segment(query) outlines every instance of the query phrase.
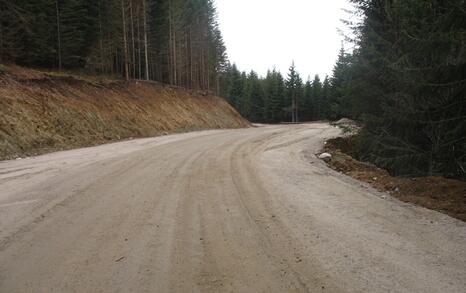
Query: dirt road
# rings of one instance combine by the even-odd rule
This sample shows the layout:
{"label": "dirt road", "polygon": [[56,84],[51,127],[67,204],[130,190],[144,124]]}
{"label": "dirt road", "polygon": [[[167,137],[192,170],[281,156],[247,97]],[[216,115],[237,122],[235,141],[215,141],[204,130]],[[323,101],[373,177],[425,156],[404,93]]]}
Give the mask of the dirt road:
{"label": "dirt road", "polygon": [[332,171],[312,155],[321,148],[323,139],[339,134],[337,130],[324,123],[294,126],[269,126],[251,129],[210,131],[130,141],[84,149],[56,153],[29,159],[0,162],[0,292],[308,292],[466,292],[466,224],[442,214],[399,202],[377,192],[365,185]]}

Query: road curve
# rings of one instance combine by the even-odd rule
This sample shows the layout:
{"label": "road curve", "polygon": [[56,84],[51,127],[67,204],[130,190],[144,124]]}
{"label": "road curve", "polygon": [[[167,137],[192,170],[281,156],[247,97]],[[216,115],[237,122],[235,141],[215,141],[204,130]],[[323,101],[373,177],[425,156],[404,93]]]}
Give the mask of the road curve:
{"label": "road curve", "polygon": [[445,215],[403,203],[375,191],[368,186],[329,169],[313,155],[321,148],[324,139],[339,134],[338,130],[325,123],[304,125],[270,126],[237,130],[217,130],[130,141],[12,161],[0,162],[0,292],[312,292],[466,292],[466,225]]}

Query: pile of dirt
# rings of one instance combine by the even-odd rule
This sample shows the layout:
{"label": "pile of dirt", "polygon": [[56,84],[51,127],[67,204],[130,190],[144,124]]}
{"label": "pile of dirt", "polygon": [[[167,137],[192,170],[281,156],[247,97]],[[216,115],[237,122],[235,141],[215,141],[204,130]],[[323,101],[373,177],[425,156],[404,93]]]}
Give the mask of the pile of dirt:
{"label": "pile of dirt", "polygon": [[353,156],[354,154],[354,150],[355,140],[356,136],[352,135],[354,136],[349,136],[337,137],[333,139],[329,140],[325,142],[326,146],[326,149],[333,150],[337,150],[349,155]]}
{"label": "pile of dirt", "polygon": [[347,118],[343,118],[339,120],[332,123],[332,125],[336,126],[342,129],[346,135],[347,134],[353,135],[357,133],[358,133],[361,127],[360,126],[356,121]]}
{"label": "pile of dirt", "polygon": [[190,91],[153,82],[132,81],[128,82],[107,78],[87,76],[77,76],[60,73],[47,73],[15,66],[0,66],[0,159],[10,159],[20,156],[37,154],[52,151],[92,145],[118,140],[139,137],[149,137],[170,133],[205,129],[238,128],[250,126],[249,122],[242,118],[224,99],[201,92]]}
{"label": "pile of dirt", "polygon": [[358,161],[351,156],[355,138],[355,136],[341,137],[327,141],[325,151],[333,155],[329,163],[332,168],[338,171],[356,179],[370,184],[379,191],[386,192],[402,201],[412,203],[434,210],[444,213],[461,220],[466,221],[466,182],[439,177],[429,177],[409,178],[393,177],[386,171],[368,163]]}

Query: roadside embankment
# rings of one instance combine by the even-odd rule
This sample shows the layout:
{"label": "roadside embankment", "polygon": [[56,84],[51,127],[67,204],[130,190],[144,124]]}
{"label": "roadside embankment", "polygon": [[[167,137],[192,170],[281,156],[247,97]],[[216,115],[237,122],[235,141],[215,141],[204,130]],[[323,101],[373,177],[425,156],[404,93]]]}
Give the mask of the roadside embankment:
{"label": "roadside embankment", "polygon": [[331,158],[328,162],[329,166],[334,169],[358,180],[368,183],[379,191],[385,192],[402,201],[411,203],[444,213],[461,220],[466,221],[466,182],[436,176],[407,178],[391,176],[386,170],[379,168],[369,163],[359,161],[354,158],[354,154],[355,136],[350,135],[333,139],[327,141],[325,147],[325,152],[331,154]]}
{"label": "roadside embankment", "polygon": [[0,159],[9,159],[21,156],[99,144],[124,139],[162,135],[168,133],[207,129],[238,128],[250,126],[248,122],[244,119],[223,99],[202,92],[190,91],[153,82],[132,81],[128,82],[106,78],[70,75],[59,73],[49,73],[13,66],[0,66]]}

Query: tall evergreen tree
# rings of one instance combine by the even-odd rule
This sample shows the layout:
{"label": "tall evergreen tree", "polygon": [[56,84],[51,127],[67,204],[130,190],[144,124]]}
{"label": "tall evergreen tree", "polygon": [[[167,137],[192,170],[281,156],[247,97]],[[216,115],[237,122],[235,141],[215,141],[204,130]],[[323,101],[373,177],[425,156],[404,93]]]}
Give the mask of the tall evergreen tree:
{"label": "tall evergreen tree", "polygon": [[303,95],[302,104],[300,108],[300,114],[301,118],[305,121],[312,121],[313,119],[314,108],[313,107],[313,90],[312,83],[309,77],[304,86],[304,91]]}
{"label": "tall evergreen tree", "polygon": [[83,67],[86,63],[87,54],[89,53],[89,48],[96,38],[98,11],[97,3],[94,1],[72,0],[65,1],[58,1],[58,5],[60,13],[60,33],[61,53],[63,65],[67,67]]}
{"label": "tall evergreen tree", "polygon": [[352,55],[346,53],[342,46],[336,64],[334,67],[332,77],[330,81],[331,85],[331,89],[328,102],[329,104],[329,118],[336,120],[343,117],[354,117],[350,114],[352,114],[350,97],[348,93],[349,91],[349,85],[351,80],[352,60]]}
{"label": "tall evergreen tree", "polygon": [[[350,63],[341,62],[337,64],[332,83],[339,108],[343,110],[341,97],[348,97],[354,116],[362,118],[365,126],[360,140],[361,156],[391,170],[395,174],[435,175],[439,174],[466,179],[466,105],[465,93],[466,89],[466,16],[463,0],[439,1],[417,0],[396,1],[382,0],[352,0],[358,10],[364,17],[363,23],[354,28],[358,37],[356,50]],[[346,67],[351,67],[347,74],[341,74]]]}
{"label": "tall evergreen tree", "polygon": [[325,118],[324,115],[322,92],[322,84],[318,75],[315,75],[314,79],[312,82],[312,95],[311,93],[312,99],[311,101],[312,105],[312,120],[319,120]]}
{"label": "tall evergreen tree", "polygon": [[291,117],[291,122],[295,123],[299,121],[298,112],[299,114],[299,101],[302,96],[303,92],[303,85],[302,80],[297,71],[293,61],[290,67],[287,80],[286,79],[287,98],[286,100],[290,106],[288,111]]}
{"label": "tall evergreen tree", "polygon": [[229,86],[226,97],[227,101],[233,106],[238,109],[240,108],[240,103],[244,94],[244,81],[241,73],[238,69],[235,63],[233,65],[230,70],[229,75]]}
{"label": "tall evergreen tree", "polygon": [[330,81],[328,76],[326,76],[323,83],[322,82],[321,101],[321,119],[330,119],[330,100],[331,86]]}
{"label": "tall evergreen tree", "polygon": [[238,97],[237,101],[236,108],[243,117],[245,117],[249,118],[251,114],[251,102],[250,97],[247,92],[248,92],[248,86],[249,86],[247,73],[243,71],[240,76],[240,81],[237,86],[241,86],[241,93]]}
{"label": "tall evergreen tree", "polygon": [[247,86],[245,94],[246,98],[250,105],[249,114],[247,118],[251,121],[256,122],[264,122],[264,113],[265,109],[264,106],[264,92],[262,84],[257,74],[252,70],[247,77]]}
{"label": "tall evergreen tree", "polygon": [[283,112],[285,105],[285,87],[284,80],[280,72],[274,69],[268,72],[264,82],[265,92],[265,118],[266,122],[275,123],[283,121],[284,117]]}

